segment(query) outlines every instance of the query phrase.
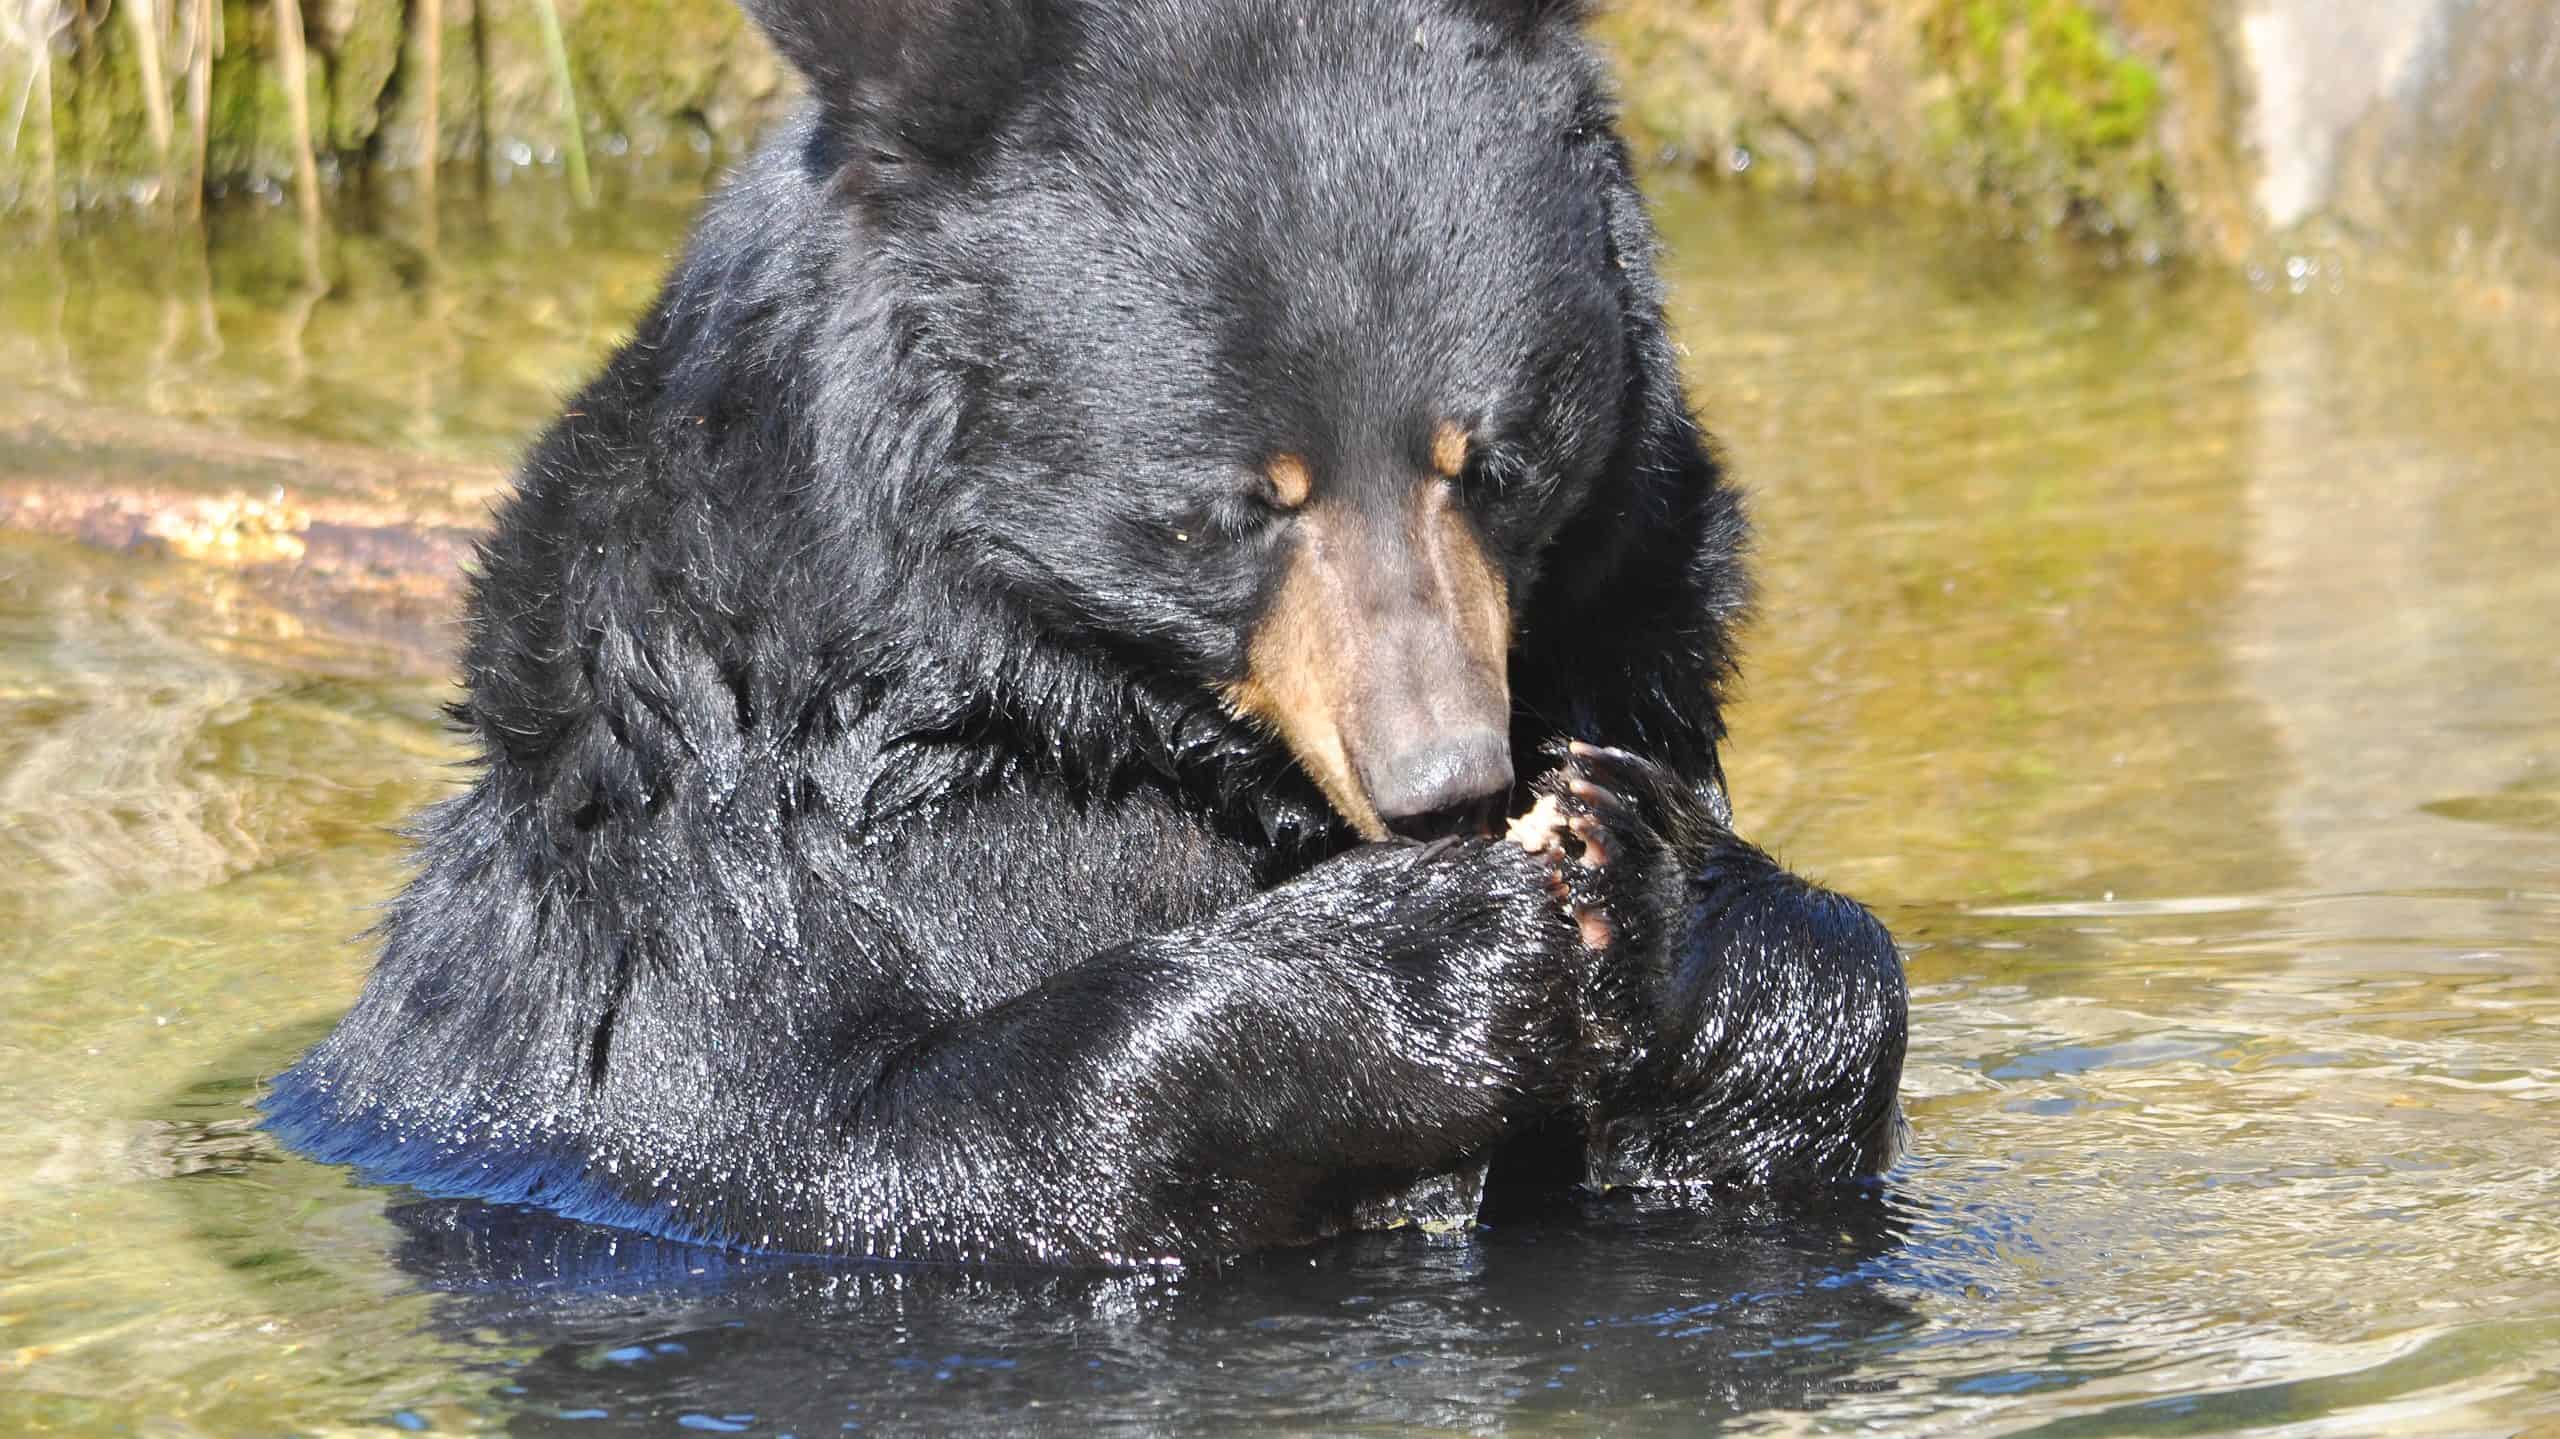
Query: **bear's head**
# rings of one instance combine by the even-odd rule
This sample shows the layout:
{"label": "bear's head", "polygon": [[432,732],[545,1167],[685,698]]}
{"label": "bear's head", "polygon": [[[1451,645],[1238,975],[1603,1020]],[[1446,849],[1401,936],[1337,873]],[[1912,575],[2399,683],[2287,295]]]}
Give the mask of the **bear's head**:
{"label": "bear's head", "polygon": [[1512,788],[1510,656],[1548,550],[1634,444],[1631,391],[1649,272],[1624,154],[1572,6],[1536,0],[747,0],[749,9],[808,80],[819,115],[810,160],[829,171],[866,252],[898,273],[908,353],[956,377],[951,458],[936,508],[973,573],[1053,634],[1203,687],[1283,741],[1345,820],[1369,838],[1479,825]]}

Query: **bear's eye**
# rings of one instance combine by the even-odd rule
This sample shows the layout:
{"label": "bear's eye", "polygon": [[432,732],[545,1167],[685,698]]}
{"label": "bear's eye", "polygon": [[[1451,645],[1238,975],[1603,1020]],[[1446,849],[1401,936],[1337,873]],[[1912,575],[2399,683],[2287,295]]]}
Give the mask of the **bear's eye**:
{"label": "bear's eye", "polygon": [[1499,510],[1540,500],[1552,487],[1538,465],[1520,448],[1472,438],[1456,478],[1444,480],[1461,502],[1473,507]]}
{"label": "bear's eye", "polygon": [[1193,503],[1163,523],[1175,543],[1188,547],[1247,541],[1266,533],[1290,518],[1293,508],[1259,468],[1244,472],[1232,485],[1195,498]]}

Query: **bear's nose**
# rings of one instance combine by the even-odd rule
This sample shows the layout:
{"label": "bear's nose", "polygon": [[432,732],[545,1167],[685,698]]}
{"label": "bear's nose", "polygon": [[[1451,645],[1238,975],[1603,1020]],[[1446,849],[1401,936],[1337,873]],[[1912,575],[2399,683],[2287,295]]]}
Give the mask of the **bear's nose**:
{"label": "bear's nose", "polygon": [[1377,765],[1361,764],[1362,779],[1380,819],[1396,834],[1410,839],[1429,839],[1484,830],[1496,816],[1514,780],[1507,735],[1485,727],[1432,738],[1388,755]]}

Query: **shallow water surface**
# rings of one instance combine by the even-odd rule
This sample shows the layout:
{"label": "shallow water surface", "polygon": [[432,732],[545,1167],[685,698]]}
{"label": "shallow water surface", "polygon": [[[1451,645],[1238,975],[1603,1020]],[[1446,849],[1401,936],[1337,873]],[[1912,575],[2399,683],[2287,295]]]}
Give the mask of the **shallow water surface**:
{"label": "shallow water surface", "polygon": [[[757,1263],[367,1187],[275,1151],[247,1129],[247,1100],[356,992],[367,909],[398,883],[400,817],[456,782],[437,710],[440,585],[416,554],[377,556],[383,582],[314,590],[251,550],[81,526],[0,540],[0,1429],[186,1434],[398,1428],[684,1432],[1295,1430],[2202,1433],[2506,1433],[2560,1424],[2560,564],[2560,374],[2547,325],[2450,292],[2323,270],[2266,294],[2215,276],[2105,273],[1905,222],[1670,192],[1663,209],[1696,393],[1757,500],[1765,591],[1735,736],[1741,823],[1794,864],[1875,903],[1910,951],[1914,1154],[1880,1191],[1807,1208],[1679,1214],[1628,1203],[1455,1240],[1388,1234],[1183,1274],[1108,1276]],[[17,237],[0,280],[0,486],[310,496],[363,481],[369,501],[464,525],[497,464],[645,296],[683,197],[645,196],[579,222],[459,202],[431,256],[399,218],[303,257],[276,216],[225,218],[208,253],[137,225]]]}

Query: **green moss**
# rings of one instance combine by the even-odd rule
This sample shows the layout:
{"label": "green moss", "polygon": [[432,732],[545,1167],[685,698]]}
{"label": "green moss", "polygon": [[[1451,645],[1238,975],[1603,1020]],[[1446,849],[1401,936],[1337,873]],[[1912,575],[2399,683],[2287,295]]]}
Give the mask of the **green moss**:
{"label": "green moss", "polygon": [[2169,220],[2161,189],[2164,166],[2157,130],[2163,103],[2162,77],[2151,63],[2126,51],[2099,16],[2079,0],[1946,0],[1924,25],[1924,37],[1949,86],[1935,116],[1937,133],[1957,164],[1972,174],[1977,192],[2039,213],[2049,221],[2075,220],[2105,231],[2161,227]]}
{"label": "green moss", "polygon": [[781,76],[761,40],[750,34],[742,14],[730,0],[626,0],[613,4],[585,4],[569,14],[566,36],[582,99],[590,107],[592,125],[624,136],[645,150],[676,141],[688,130],[699,134],[740,97],[764,98],[778,91]]}
{"label": "green moss", "polygon": [[2072,0],[1963,0],[1961,48],[1949,72],[1974,86],[1975,114],[1992,122],[1999,138],[2022,149],[2058,144],[2083,159],[2147,139],[2160,99],[2157,73],[2139,60],[2116,52],[2093,15]]}
{"label": "green moss", "polygon": [[[58,184],[74,191],[96,191],[155,178],[159,159],[146,122],[140,68],[129,47],[98,44],[103,37],[127,38],[123,23],[100,13],[73,24],[72,47],[49,55],[52,107],[50,118]],[[40,128],[46,123],[31,110],[22,121],[16,151],[0,156],[0,174],[31,180],[40,168]],[[0,81],[10,87],[0,99],[0,117],[29,77],[23,65],[39,58],[20,51],[9,54],[10,64],[0,68]]]}
{"label": "green moss", "polygon": [[[284,86],[274,56],[274,14],[268,7],[245,0],[227,0],[220,6],[224,47],[212,67],[209,106],[208,172],[215,176],[284,176],[292,173],[291,128]],[[327,111],[325,95],[313,96],[316,133]]]}
{"label": "green moss", "polygon": [[400,4],[352,5],[346,30],[315,56],[326,71],[326,107],[314,111],[315,144],[344,153],[362,152],[370,145],[381,123],[380,102],[402,57],[406,16]]}

